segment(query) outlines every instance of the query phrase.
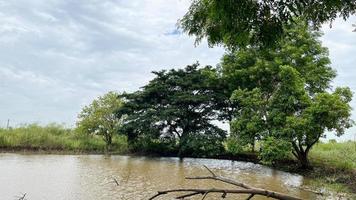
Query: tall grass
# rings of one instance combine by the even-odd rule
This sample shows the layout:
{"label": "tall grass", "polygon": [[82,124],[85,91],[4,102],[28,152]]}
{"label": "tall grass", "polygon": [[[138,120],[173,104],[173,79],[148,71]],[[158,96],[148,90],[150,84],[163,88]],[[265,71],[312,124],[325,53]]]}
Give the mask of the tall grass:
{"label": "tall grass", "polygon": [[[41,150],[54,150],[63,151],[86,152],[105,152],[105,143],[100,136],[86,135],[79,133],[72,129],[65,128],[64,126],[56,124],[51,124],[44,126],[40,126],[36,124],[30,124],[15,128],[6,129],[0,128],[0,148],[7,149],[18,149]],[[115,136],[113,139],[112,151],[115,153],[123,153],[127,151],[127,145],[126,138],[122,136]]]}
{"label": "tall grass", "polygon": [[326,165],[340,169],[347,169],[356,170],[356,141],[349,141],[347,142],[338,143],[336,142],[320,143],[315,145],[311,151],[310,154],[311,161],[316,164],[319,164]]}

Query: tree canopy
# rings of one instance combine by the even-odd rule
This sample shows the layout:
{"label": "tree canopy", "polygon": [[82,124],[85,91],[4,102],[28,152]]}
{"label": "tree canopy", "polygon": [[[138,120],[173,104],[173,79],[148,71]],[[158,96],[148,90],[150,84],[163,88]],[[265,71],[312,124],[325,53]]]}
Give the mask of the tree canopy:
{"label": "tree canopy", "polygon": [[200,69],[198,64],[190,65],[183,69],[164,71],[152,72],[157,76],[139,91],[129,94],[122,95],[125,101],[125,106],[118,112],[128,114],[124,125],[125,131],[128,135],[129,140],[138,140],[144,138],[166,141],[178,142],[178,155],[193,155],[194,153],[209,154],[209,152],[217,152],[210,149],[222,149],[222,141],[227,133],[211,122],[217,118],[217,110],[216,105],[217,97],[215,92],[211,86],[211,75],[215,73],[213,68],[207,66]]}
{"label": "tree canopy", "polygon": [[283,36],[285,32],[283,27],[287,25],[293,24],[296,18],[303,18],[317,27],[326,22],[332,22],[335,18],[340,17],[346,19],[356,11],[356,1],[334,0],[289,1],[281,0],[263,0],[259,1],[255,0],[192,0],[189,10],[179,22],[180,27],[187,33],[196,37],[196,42],[200,42],[203,38],[207,38],[208,42],[211,46],[216,45],[223,45],[231,49],[242,47],[249,45],[268,46],[272,45]]}

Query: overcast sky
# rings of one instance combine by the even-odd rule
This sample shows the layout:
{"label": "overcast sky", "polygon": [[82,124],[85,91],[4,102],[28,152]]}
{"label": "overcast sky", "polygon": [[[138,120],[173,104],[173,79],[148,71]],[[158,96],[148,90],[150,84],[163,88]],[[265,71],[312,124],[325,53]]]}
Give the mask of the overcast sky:
{"label": "overcast sky", "polygon": [[[194,47],[194,38],[190,38],[176,30],[176,21],[182,17],[189,7],[189,0],[137,0],[124,1],[78,0],[74,1],[64,0],[16,0],[10,1],[0,0],[0,126],[5,126],[8,118],[13,126],[20,124],[37,122],[43,124],[51,122],[65,123],[72,126],[75,122],[76,116],[83,106],[91,102],[94,98],[111,90],[120,91],[135,91],[153,77],[149,72],[166,68],[181,67],[198,61],[202,64],[217,65],[224,51],[221,47],[208,48],[206,42]],[[325,34],[322,39],[324,45],[329,47],[332,66],[339,72],[334,84],[336,86],[348,86],[356,93],[356,35],[351,24],[356,22],[356,16],[345,22],[338,19],[330,30],[327,24],[323,29]],[[356,128],[350,128],[342,139],[353,139],[356,135]],[[352,107],[356,109],[356,100],[352,100]],[[356,113],[354,109],[352,119],[356,119]]]}

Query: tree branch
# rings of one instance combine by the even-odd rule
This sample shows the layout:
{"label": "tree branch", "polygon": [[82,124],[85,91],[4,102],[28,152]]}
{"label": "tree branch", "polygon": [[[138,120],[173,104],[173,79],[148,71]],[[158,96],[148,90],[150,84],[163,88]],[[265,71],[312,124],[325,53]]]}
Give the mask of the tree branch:
{"label": "tree branch", "polygon": [[195,193],[194,195],[200,194],[213,193],[218,193],[225,194],[223,193],[238,194],[248,194],[259,195],[268,197],[281,200],[300,200],[302,199],[283,194],[266,190],[260,189],[209,189],[201,189],[187,188],[185,189],[175,189],[162,191],[158,191],[158,193],[150,198],[149,199],[149,200],[153,200],[159,196],[164,195],[171,193],[188,192],[190,192],[190,196],[193,196],[193,193]]}
{"label": "tree branch", "polygon": [[216,177],[215,173],[209,169],[206,165],[202,165],[214,176],[212,177]]}
{"label": "tree branch", "polygon": [[214,189],[216,188],[208,189],[196,189],[192,188],[180,189],[176,189],[161,191],[157,191],[159,192],[148,200],[153,200],[159,196],[168,194],[169,193],[179,193],[185,192],[189,193],[176,197],[176,199],[182,199],[193,196],[198,195],[203,195],[202,200],[210,193],[221,193],[225,197],[227,193],[234,194],[250,194],[246,200],[253,198],[255,195],[259,195],[281,200],[300,200],[300,198],[293,197],[288,195],[273,191],[253,187],[243,183],[220,176],[217,176],[214,172],[204,165],[204,166],[211,174],[211,176],[190,177],[186,177],[186,179],[195,180],[213,180],[222,182],[230,184],[236,186],[243,188],[241,189],[228,189],[230,190],[222,189]]}

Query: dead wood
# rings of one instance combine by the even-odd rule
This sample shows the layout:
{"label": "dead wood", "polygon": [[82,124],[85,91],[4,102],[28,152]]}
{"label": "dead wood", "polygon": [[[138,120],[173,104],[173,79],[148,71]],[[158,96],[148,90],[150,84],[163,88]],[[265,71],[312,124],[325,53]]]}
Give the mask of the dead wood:
{"label": "dead wood", "polygon": [[176,197],[176,199],[182,199],[190,197],[197,195],[203,195],[201,200],[205,199],[208,194],[214,193],[218,193],[222,194],[222,198],[225,198],[227,194],[250,194],[246,199],[252,199],[255,195],[259,195],[268,197],[281,200],[300,200],[302,199],[285,194],[273,191],[260,188],[253,187],[244,183],[229,179],[229,178],[218,176],[211,170],[208,167],[204,166],[210,173],[210,176],[186,177],[186,179],[193,180],[211,180],[223,182],[231,185],[239,187],[239,189],[217,189],[213,188],[209,189],[193,188],[173,189],[169,190],[159,191],[153,196],[148,199],[152,200],[160,196],[165,195],[171,193],[187,193]]}

